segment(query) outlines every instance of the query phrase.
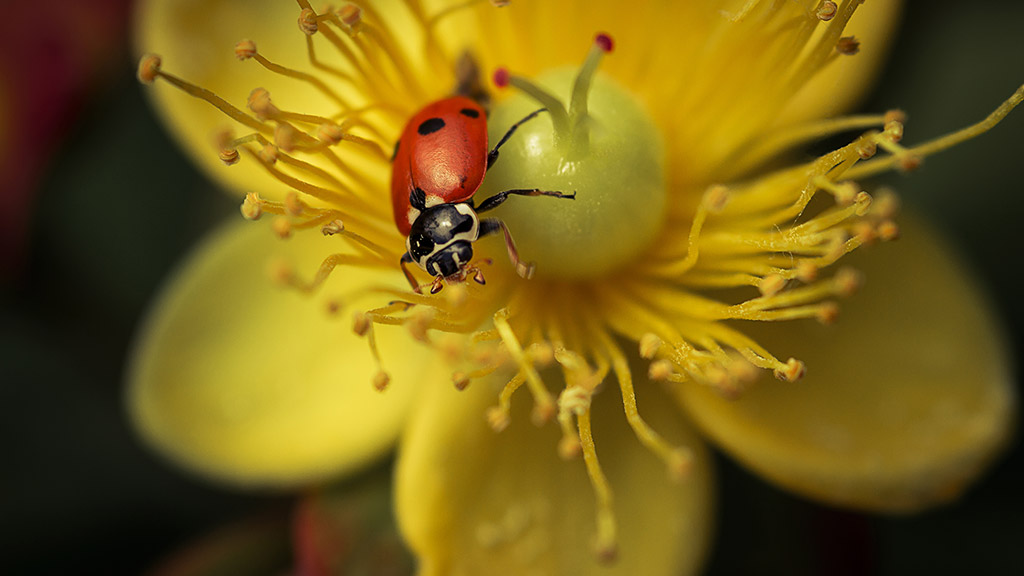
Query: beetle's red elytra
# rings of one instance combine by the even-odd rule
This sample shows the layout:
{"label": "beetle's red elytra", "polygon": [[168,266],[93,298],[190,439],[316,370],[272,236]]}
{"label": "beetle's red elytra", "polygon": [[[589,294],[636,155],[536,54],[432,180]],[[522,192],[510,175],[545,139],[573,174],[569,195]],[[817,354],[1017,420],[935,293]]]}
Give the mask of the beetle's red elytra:
{"label": "beetle's red elytra", "polygon": [[405,127],[393,153],[391,196],[396,226],[406,238],[406,252],[400,260],[401,267],[411,286],[418,292],[421,288],[405,265],[413,262],[434,277],[430,293],[441,291],[442,280],[462,281],[470,276],[481,285],[485,282],[482,272],[469,264],[473,256],[472,244],[480,237],[502,230],[510,259],[521,277],[528,278],[533,274],[533,265],[521,261],[507,226],[497,218],[478,218],[478,213],[495,208],[512,195],[535,196],[541,195],[572,199],[576,194],[534,189],[507,190],[491,196],[475,207],[473,198],[490,166],[497,160],[500,148],[514,133],[519,126],[546,110],[542,107],[511,126],[494,148],[489,150],[486,110],[473,100],[459,95],[431,103],[412,116]]}

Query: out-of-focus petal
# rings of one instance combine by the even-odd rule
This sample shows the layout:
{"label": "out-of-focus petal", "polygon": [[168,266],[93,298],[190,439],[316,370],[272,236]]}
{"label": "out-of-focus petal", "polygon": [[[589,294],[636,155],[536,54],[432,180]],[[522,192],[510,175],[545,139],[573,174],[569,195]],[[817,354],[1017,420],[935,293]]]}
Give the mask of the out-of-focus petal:
{"label": "out-of-focus petal", "polygon": [[397,502],[400,528],[419,559],[423,575],[623,574],[651,576],[689,574],[698,570],[710,540],[713,493],[710,462],[702,441],[693,434],[663,394],[653,389],[640,391],[641,410],[654,426],[672,440],[693,448],[695,457],[692,474],[680,484],[669,481],[664,464],[641,446],[626,423],[617,391],[607,388],[595,398],[593,429],[599,458],[612,487],[619,524],[619,558],[610,566],[599,565],[594,554],[595,498],[582,461],[563,461],[556,455],[559,427],[550,424],[539,429],[530,423],[528,399],[518,397],[509,428],[496,434],[483,419],[487,406],[497,398],[492,382],[475,382],[461,394],[448,386],[427,391],[402,441],[397,474]]}
{"label": "out-of-focus petal", "polygon": [[[266,88],[279,108],[314,114],[327,109],[330,101],[307,84],[272,74],[252,60],[240,62],[235,57],[233,47],[240,40],[249,39],[255,42],[259,51],[277,63],[294,66],[307,62],[305,38],[296,25],[300,9],[295,2],[271,0],[146,0],[139,5],[135,25],[136,45],[141,50],[161,56],[166,71],[211,91],[244,111],[248,95],[257,87]],[[235,136],[241,136],[250,130],[233,123],[226,115],[207,103],[159,81],[145,91],[151,95],[171,131],[197,165],[236,193],[256,191],[272,199],[284,187],[260,168],[227,167],[219,159],[215,139],[217,132],[227,128],[235,129]]]}
{"label": "out-of-focus petal", "polygon": [[838,324],[825,327],[808,322],[766,326],[755,334],[759,341],[806,361],[809,370],[804,380],[792,384],[765,380],[733,402],[697,386],[683,386],[681,396],[686,409],[705,432],[726,451],[767,478],[791,490],[835,504],[884,511],[909,511],[951,499],[983,471],[1007,440],[1017,405],[1003,335],[965,268],[954,261],[950,248],[921,224],[906,217],[903,238],[896,243],[872,248],[863,259],[853,257],[849,260],[866,272],[867,286],[845,304]]}
{"label": "out-of-focus petal", "polygon": [[[445,384],[449,377],[444,371],[430,372],[431,352],[400,329],[378,329],[378,343],[396,381],[383,394],[376,391],[371,383],[377,370],[365,340],[353,334],[350,308],[331,315],[322,299],[278,287],[268,278],[266,258],[286,257],[300,276],[311,277],[319,264],[324,238],[303,233],[285,242],[276,238],[265,225],[239,222],[207,241],[187,263],[163,294],[143,330],[130,372],[129,407],[136,425],[147,440],[176,461],[203,474],[239,484],[281,486],[310,483],[359,467],[391,448],[403,425],[418,388]],[[354,268],[337,269],[320,294],[344,298],[360,288],[397,278]]]}

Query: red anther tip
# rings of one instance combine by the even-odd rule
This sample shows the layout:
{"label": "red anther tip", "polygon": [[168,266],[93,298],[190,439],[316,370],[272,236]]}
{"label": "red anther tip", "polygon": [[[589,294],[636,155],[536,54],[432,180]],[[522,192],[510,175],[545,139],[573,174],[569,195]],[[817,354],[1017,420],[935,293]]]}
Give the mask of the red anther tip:
{"label": "red anther tip", "polygon": [[595,43],[604,53],[609,53],[613,50],[614,46],[614,42],[611,36],[605,33],[600,33],[595,36]]}
{"label": "red anther tip", "polygon": [[507,68],[502,67],[497,69],[496,69],[493,75],[493,81],[495,85],[500,88],[504,88],[508,86],[510,82],[510,74]]}

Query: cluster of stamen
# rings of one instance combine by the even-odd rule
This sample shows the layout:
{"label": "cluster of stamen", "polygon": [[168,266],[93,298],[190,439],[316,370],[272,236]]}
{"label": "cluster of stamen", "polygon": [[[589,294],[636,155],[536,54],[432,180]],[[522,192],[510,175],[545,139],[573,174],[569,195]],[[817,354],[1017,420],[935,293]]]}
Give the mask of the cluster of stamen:
{"label": "cluster of stamen", "polygon": [[[611,488],[600,466],[591,429],[591,404],[609,377],[617,383],[627,420],[639,441],[665,463],[669,478],[683,481],[691,465],[691,451],[662,438],[639,414],[632,371],[622,341],[633,341],[648,364],[648,379],[671,385],[705,385],[733,398],[765,371],[786,382],[800,379],[806,368],[797,358],[779,359],[729,322],[811,319],[830,324],[837,316],[836,298],[850,296],[861,282],[858,273],[844,268],[826,278],[821,272],[857,247],[898,237],[895,197],[884,190],[873,197],[852,181],[895,167],[912,171],[923,157],[987,130],[1024,97],[1022,91],[983,123],[919,147],[902,147],[903,115],[897,112],[813,122],[774,133],[732,160],[732,173],[745,174],[798,144],[847,131],[874,128],[843,147],[807,164],[708,187],[698,203],[675,193],[661,241],[627,273],[605,280],[559,284],[517,280],[453,286],[438,295],[413,293],[403,288],[367,288],[388,303],[353,315],[353,331],[364,337],[379,368],[371,384],[383,392],[391,382],[375,339],[377,326],[403,326],[415,340],[433,347],[460,366],[451,379],[460,390],[509,367],[513,373],[485,418],[497,432],[511,425],[511,398],[524,384],[534,400],[533,421],[538,426],[555,419],[562,432],[557,452],[565,460],[582,456],[597,499],[597,550],[603,560],[615,557],[616,532]],[[318,12],[301,0],[298,27],[306,36],[311,73],[285,67],[264,57],[251,40],[240,41],[233,50],[240,60],[255,61],[269,72],[303,83],[335,104],[332,114],[290,112],[274,103],[267,89],[255,88],[243,111],[213,93],[163,71],[158,56],[147,56],[140,62],[139,77],[146,84],[161,79],[217,108],[249,131],[238,138],[226,130],[217,137],[219,158],[229,166],[249,159],[288,190],[279,200],[247,194],[240,211],[250,221],[271,215],[273,231],[282,238],[311,229],[345,241],[345,250],[327,256],[311,280],[301,281],[289,267],[279,266],[274,274],[278,281],[309,292],[322,285],[339,265],[395,269],[405,246],[392,225],[386,180],[388,151],[406,117],[438,90],[417,69],[422,62],[410,55],[371,4]],[[858,41],[840,34],[858,2],[822,2],[801,26],[822,23],[829,28],[792,68],[790,94],[838,55],[856,54]],[[426,38],[422,55],[432,73],[455,69],[454,58],[443,52],[433,30],[443,16],[478,2],[471,1],[428,17],[415,1],[408,3]],[[556,125],[564,124],[564,146],[586,153],[586,86],[579,102],[574,94],[570,108],[548,102]],[[347,65],[342,69],[317,58],[312,37],[324,37]],[[592,74],[601,53],[611,49],[610,37],[600,37],[586,65]],[[501,72],[498,80],[537,93],[528,80]],[[740,23],[762,7],[753,0],[730,19]],[[558,372],[564,386],[556,396],[545,381]],[[363,96],[355,102],[333,87],[346,84]],[[708,296],[743,289],[733,302]],[[329,301],[331,314],[343,308],[337,299]]]}

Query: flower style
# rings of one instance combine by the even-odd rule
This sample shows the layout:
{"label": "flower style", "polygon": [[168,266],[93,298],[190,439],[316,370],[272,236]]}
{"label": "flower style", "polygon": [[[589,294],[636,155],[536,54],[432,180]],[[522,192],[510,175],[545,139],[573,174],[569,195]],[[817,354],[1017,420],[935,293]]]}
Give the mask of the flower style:
{"label": "flower style", "polygon": [[[883,52],[894,4],[849,2],[592,2],[379,1],[316,12],[305,0],[294,6],[150,1],[142,12],[143,45],[163,55],[143,57],[140,71],[179,137],[227,187],[246,192],[242,215],[263,224],[234,223],[205,244],[170,285],[144,330],[131,372],[130,403],[137,426],[150,442],[188,469],[240,485],[289,487],[323,482],[360,468],[399,443],[395,488],[400,526],[424,573],[587,573],[617,556],[608,573],[672,574],[697,571],[709,542],[714,490],[706,438],[772,482],[825,502],[880,511],[912,510],[951,499],[979,474],[1005,441],[1016,406],[1000,336],[973,287],[935,236],[911,216],[896,224],[897,200],[885,189],[869,195],[854,181],[889,169],[913,170],[925,157],[990,128],[1024,97],[1022,90],[979,125],[916,147],[903,147],[903,114],[834,116],[853,103]],[[476,194],[478,200],[510,188],[575,191],[575,201],[514,198],[499,209],[524,258],[536,262],[536,276],[521,279],[503,259],[504,243],[487,238],[476,245],[485,284],[435,281],[436,295],[410,291],[397,265],[406,247],[393,221],[389,194],[392,148],[408,117],[457,88],[489,105],[490,142],[540,105],[548,112],[518,127]],[[802,144],[853,131],[849,144],[809,161],[793,154]],[[208,43],[232,35],[239,60],[229,72],[212,59]],[[834,327],[838,300],[859,289],[861,274],[834,263],[851,261],[871,279]],[[500,70],[497,89],[480,82],[480,71]],[[903,239],[848,258],[850,251],[899,236]],[[200,142],[215,131],[220,154],[208,154]],[[258,262],[271,258],[272,284]],[[246,110],[229,103],[248,93]],[[783,382],[757,381],[766,371]]]}

